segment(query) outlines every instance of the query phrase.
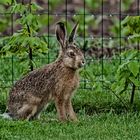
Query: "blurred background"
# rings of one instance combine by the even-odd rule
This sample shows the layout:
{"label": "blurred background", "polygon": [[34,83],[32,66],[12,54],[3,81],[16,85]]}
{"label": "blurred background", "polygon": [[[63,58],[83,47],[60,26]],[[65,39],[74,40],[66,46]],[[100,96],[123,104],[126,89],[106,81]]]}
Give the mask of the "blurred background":
{"label": "blurred background", "polygon": [[[31,0],[33,1],[27,0],[17,0],[17,3],[21,3],[25,4],[33,2],[34,3],[35,2],[38,6],[42,7],[41,9],[37,9],[34,14],[39,14],[39,16],[38,16],[41,26],[40,30],[39,31],[39,35],[44,35],[42,34],[50,32],[49,33],[53,34],[54,32],[55,23],[60,20],[67,20],[68,31],[69,29],[71,24],[75,23],[77,21],[81,22],[80,23],[79,34],[81,37],[84,36],[91,37],[89,36],[97,37],[101,37],[101,33],[105,37],[118,37],[119,35],[119,20],[125,19],[124,18],[129,15],[134,16],[140,15],[139,14],[139,0],[97,0],[55,0]],[[21,27],[15,23],[16,18],[18,18],[18,16],[14,15],[14,20],[12,24],[11,18],[10,20],[11,14],[8,10],[10,6],[11,1],[9,0],[3,1],[5,0],[1,0],[0,10],[1,16],[1,20],[0,24],[1,28],[0,31],[0,35],[3,36],[11,35],[11,26],[13,26],[13,33]],[[85,29],[85,36],[84,33],[84,27]],[[103,23],[103,28],[102,25],[102,21]],[[49,32],[48,29],[48,25],[49,27]],[[35,11],[30,11],[33,12]],[[84,26],[85,23],[85,28]]]}

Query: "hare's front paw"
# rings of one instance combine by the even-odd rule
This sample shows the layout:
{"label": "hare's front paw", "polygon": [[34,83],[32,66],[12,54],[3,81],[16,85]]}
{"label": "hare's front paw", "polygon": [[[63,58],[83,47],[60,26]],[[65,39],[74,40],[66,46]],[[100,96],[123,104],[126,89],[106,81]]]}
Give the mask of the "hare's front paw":
{"label": "hare's front paw", "polygon": [[66,122],[67,120],[67,118],[63,117],[59,117],[59,121],[62,122]]}
{"label": "hare's front paw", "polygon": [[69,116],[70,121],[78,122],[79,121],[78,118],[77,118],[75,113],[72,114],[74,115]]}

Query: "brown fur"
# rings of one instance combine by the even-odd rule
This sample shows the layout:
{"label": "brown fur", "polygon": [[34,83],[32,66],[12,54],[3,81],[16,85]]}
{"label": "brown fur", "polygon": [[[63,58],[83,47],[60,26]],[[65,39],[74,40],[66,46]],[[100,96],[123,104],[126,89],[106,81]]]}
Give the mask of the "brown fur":
{"label": "brown fur", "polygon": [[[59,24],[58,22],[57,26],[56,31],[57,38],[61,46],[60,54],[57,60],[54,62],[40,69],[35,70],[31,72],[20,80],[16,82],[13,88],[11,89],[9,98],[8,103],[7,111],[13,118],[18,119],[25,119],[29,120],[34,118],[38,118],[38,117],[40,113],[47,104],[48,102],[53,100],[55,103],[59,118],[59,120],[64,121],[68,119],[77,121],[77,119],[71,103],[71,98],[75,89],[77,88],[79,84],[79,80],[78,69],[82,66],[84,62],[84,58],[82,52],[75,46],[73,42],[67,42],[65,38],[66,38],[66,33],[63,23]],[[74,37],[70,40],[74,39],[75,34],[77,26],[77,24],[74,28],[70,37]]]}

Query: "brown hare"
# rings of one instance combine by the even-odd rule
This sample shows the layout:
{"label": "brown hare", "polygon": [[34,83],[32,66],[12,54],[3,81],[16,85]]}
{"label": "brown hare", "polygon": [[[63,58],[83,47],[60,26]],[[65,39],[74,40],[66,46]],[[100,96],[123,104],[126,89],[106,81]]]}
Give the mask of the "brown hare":
{"label": "brown hare", "polygon": [[73,93],[78,86],[79,84],[79,80],[78,69],[82,67],[84,64],[84,57],[81,51],[76,45],[74,42],[75,36],[78,26],[78,24],[75,25],[68,39],[66,39],[66,30],[64,24],[65,23],[59,22],[56,25],[56,35],[58,42],[59,42],[61,47],[59,55],[56,61],[47,65],[43,68],[37,69],[31,72],[20,80],[15,83],[10,92],[7,108],[6,114],[8,114],[12,119],[31,120],[37,118],[38,118],[40,113],[43,109],[48,103],[48,102],[53,100],[55,103],[56,108],[58,113],[59,120],[61,121],[72,120],[76,122],[77,118],[72,106],[71,99]]}

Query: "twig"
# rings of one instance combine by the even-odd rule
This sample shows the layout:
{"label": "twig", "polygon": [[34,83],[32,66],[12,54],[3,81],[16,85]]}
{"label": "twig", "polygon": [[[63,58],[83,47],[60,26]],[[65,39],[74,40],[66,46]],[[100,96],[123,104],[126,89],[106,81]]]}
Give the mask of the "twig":
{"label": "twig", "polygon": [[103,85],[103,86],[111,91],[120,101],[124,106],[127,111],[128,111],[127,105],[123,102],[123,101],[111,88],[107,86]]}
{"label": "twig", "polygon": [[132,91],[130,101],[131,106],[132,105],[134,100],[135,90],[136,87],[133,83],[132,87]]}
{"label": "twig", "polygon": [[[32,53],[32,49],[29,44],[29,57],[30,61],[29,66],[30,66],[30,70],[33,71],[33,67],[32,60],[33,60]],[[31,33],[30,28],[28,24],[25,25],[27,25],[27,29],[28,31],[29,37],[31,37]]]}

